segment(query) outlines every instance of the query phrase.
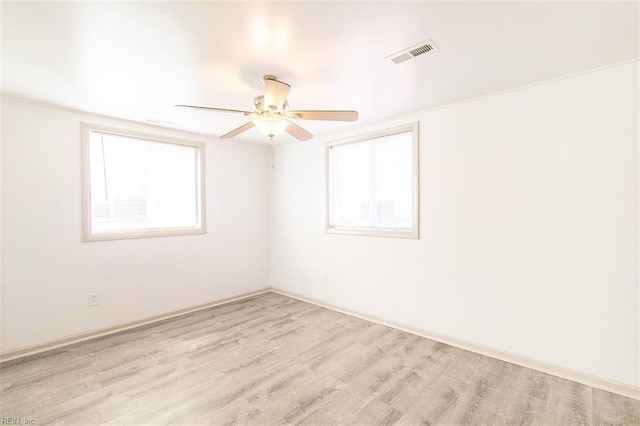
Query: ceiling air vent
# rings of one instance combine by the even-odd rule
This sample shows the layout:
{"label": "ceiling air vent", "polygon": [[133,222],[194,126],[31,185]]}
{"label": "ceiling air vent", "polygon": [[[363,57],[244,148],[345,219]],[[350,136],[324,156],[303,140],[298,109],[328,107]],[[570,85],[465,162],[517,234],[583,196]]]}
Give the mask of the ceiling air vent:
{"label": "ceiling air vent", "polygon": [[399,64],[415,57],[429,52],[437,48],[434,43],[430,39],[420,43],[393,54],[384,58],[389,60],[395,64]]}

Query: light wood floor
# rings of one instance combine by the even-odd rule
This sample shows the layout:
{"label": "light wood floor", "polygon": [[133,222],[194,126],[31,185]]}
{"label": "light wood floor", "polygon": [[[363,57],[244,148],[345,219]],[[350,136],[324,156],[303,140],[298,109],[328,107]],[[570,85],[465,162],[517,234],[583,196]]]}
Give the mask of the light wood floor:
{"label": "light wood floor", "polygon": [[5,362],[1,367],[0,415],[32,419],[39,425],[56,423],[86,425],[101,424],[325,424],[329,425],[420,424],[552,425],[595,424],[640,425],[640,402],[453,347],[275,294],[267,293],[256,297],[14,361]]}

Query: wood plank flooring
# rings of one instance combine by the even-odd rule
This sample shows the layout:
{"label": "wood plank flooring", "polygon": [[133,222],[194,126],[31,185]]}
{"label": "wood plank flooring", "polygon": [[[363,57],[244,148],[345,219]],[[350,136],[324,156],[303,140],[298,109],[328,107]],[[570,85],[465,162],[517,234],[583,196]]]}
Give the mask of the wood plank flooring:
{"label": "wood plank flooring", "polygon": [[603,424],[640,425],[640,402],[450,346],[272,293],[268,293],[247,299],[2,364],[0,368],[0,416],[32,419],[37,425],[52,424],[92,425],[97,424],[236,424],[265,425],[285,424],[368,425],[438,425],[548,425]]}

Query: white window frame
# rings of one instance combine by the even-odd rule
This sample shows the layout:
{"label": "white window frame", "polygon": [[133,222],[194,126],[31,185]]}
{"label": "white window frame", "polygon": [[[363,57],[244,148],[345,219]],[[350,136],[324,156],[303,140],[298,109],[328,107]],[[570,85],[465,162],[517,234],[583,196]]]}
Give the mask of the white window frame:
{"label": "white window frame", "polygon": [[[202,234],[206,233],[205,194],[205,143],[160,135],[150,134],[129,130],[115,128],[84,122],[81,125],[82,184],[83,242],[97,241],[185,235]],[[197,204],[198,223],[196,227],[174,228],[152,228],[144,230],[120,231],[105,233],[93,233],[91,227],[92,222],[91,211],[90,156],[90,140],[92,132],[102,133],[131,138],[146,140],[156,143],[162,143],[195,147],[198,153],[197,174]]]}
{"label": "white window frame", "polygon": [[[415,122],[409,124],[378,131],[368,133],[347,139],[325,143],[326,211],[326,233],[335,234],[404,238],[419,239],[419,206],[420,202],[419,195],[419,122]],[[411,132],[413,141],[413,177],[412,181],[413,187],[413,223],[412,230],[408,231],[406,230],[351,227],[333,227],[331,223],[331,181],[330,158],[330,151],[333,147],[346,144],[364,142],[383,137],[403,133],[408,133]]]}

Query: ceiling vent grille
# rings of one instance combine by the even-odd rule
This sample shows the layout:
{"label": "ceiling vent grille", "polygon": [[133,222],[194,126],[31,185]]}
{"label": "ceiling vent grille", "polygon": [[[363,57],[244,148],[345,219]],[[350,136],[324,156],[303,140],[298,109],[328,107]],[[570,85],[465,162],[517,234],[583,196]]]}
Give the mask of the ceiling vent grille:
{"label": "ceiling vent grille", "polygon": [[384,58],[389,60],[395,64],[399,64],[415,57],[432,51],[437,48],[431,40],[427,40],[418,44],[402,50]]}

